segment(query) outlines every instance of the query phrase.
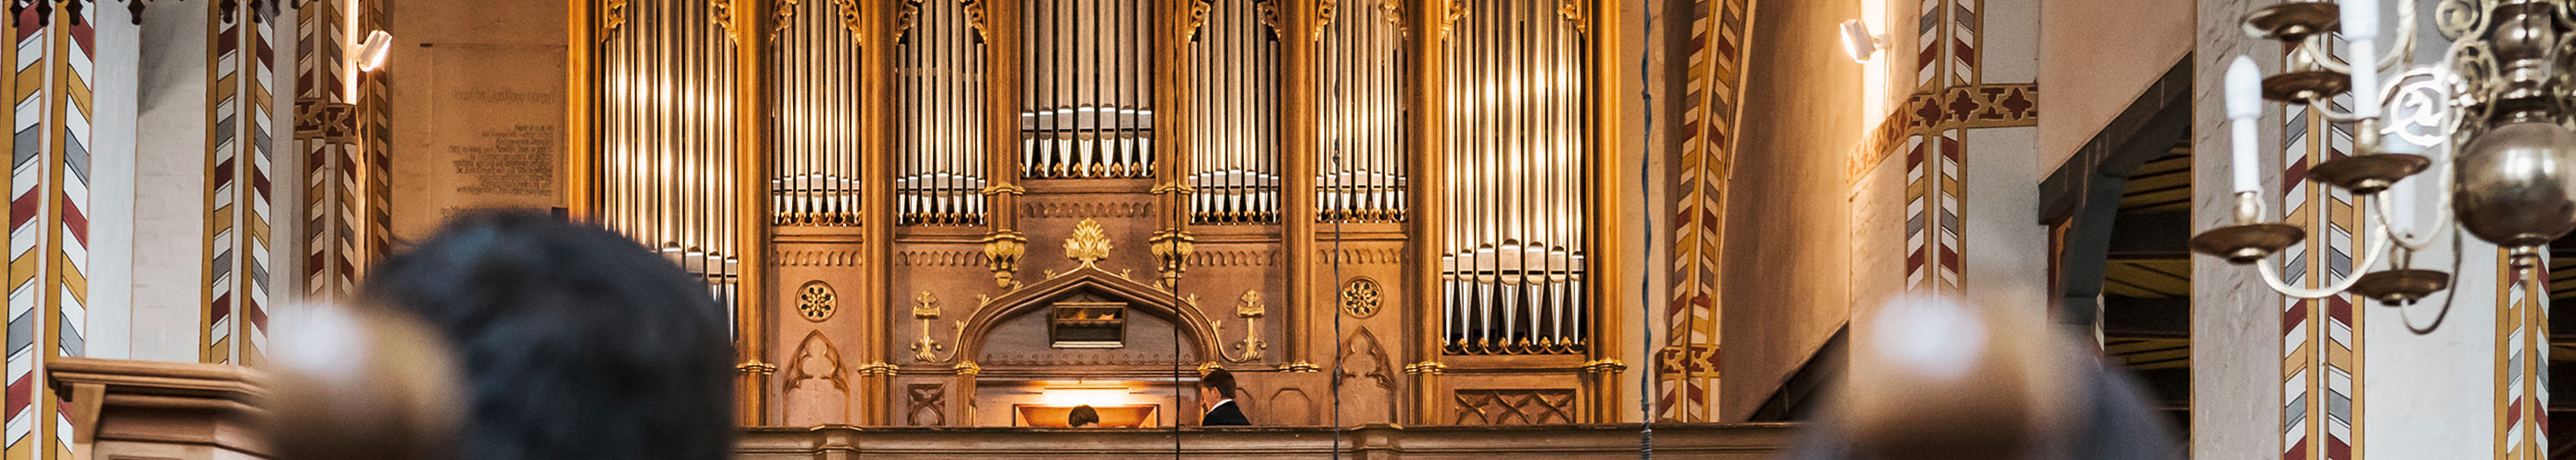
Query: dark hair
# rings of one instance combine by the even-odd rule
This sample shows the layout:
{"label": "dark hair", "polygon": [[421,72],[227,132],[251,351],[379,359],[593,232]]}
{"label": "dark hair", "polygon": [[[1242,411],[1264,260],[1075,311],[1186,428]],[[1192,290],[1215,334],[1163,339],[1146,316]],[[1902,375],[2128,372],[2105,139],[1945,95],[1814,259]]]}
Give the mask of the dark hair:
{"label": "dark hair", "polygon": [[1200,384],[1203,388],[1215,389],[1224,399],[1235,399],[1236,383],[1231,373],[1221,368],[1217,368],[1202,377]]}
{"label": "dark hair", "polygon": [[731,456],[733,432],[730,343],[723,313],[700,281],[642,246],[606,230],[530,211],[477,211],[457,217],[420,245],[383,263],[366,280],[361,296],[370,303],[410,312],[453,342],[471,398],[458,458],[485,460],[627,459],[720,460]]}
{"label": "dark hair", "polygon": [[1098,424],[1101,420],[1095,408],[1088,405],[1080,405],[1070,410],[1067,419],[1067,427],[1081,427],[1085,425]]}

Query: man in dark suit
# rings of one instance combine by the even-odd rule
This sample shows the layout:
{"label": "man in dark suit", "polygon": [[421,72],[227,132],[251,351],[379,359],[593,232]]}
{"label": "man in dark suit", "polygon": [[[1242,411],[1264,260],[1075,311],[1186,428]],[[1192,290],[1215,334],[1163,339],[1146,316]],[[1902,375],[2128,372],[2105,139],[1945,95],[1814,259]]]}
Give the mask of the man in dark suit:
{"label": "man in dark suit", "polygon": [[1236,383],[1230,372],[1222,369],[1215,369],[1201,379],[1199,391],[1199,398],[1207,407],[1201,426],[1247,426],[1252,424],[1234,401],[1236,387]]}

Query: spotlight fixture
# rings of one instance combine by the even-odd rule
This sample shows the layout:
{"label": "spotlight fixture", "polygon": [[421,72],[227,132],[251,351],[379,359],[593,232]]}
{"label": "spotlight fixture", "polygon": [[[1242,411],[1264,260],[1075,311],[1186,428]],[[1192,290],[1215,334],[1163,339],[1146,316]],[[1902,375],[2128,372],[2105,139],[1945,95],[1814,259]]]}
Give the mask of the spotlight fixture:
{"label": "spotlight fixture", "polygon": [[1859,20],[1849,20],[1842,23],[1840,29],[1846,54],[1856,62],[1865,63],[1871,60],[1882,46],[1882,40],[1873,34],[1865,23]]}
{"label": "spotlight fixture", "polygon": [[360,71],[365,72],[372,72],[382,69],[389,55],[392,44],[392,40],[389,33],[381,30],[377,30],[370,33],[361,46],[357,59]]}

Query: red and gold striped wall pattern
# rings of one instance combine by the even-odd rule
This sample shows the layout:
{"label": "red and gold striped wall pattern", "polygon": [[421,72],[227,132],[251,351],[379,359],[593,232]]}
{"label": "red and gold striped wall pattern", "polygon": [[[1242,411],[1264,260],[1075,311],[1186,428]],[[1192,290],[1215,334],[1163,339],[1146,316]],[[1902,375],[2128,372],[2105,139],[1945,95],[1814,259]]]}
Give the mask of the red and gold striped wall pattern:
{"label": "red and gold striped wall pattern", "polygon": [[5,447],[0,447],[0,460],[71,458],[70,408],[44,383],[45,358],[85,355],[87,330],[88,215],[92,103],[94,78],[95,8],[58,8],[49,0],[13,7],[8,29],[16,45],[0,53],[16,66],[4,76],[15,108],[10,111],[14,155],[8,183],[11,194],[8,273],[10,313],[7,404]]}
{"label": "red and gold striped wall pattern", "polygon": [[202,362],[253,365],[259,361],[266,339],[270,263],[269,259],[273,133],[272,65],[274,61],[273,22],[249,3],[209,2],[208,126],[206,256]]}
{"label": "red and gold striped wall pattern", "polygon": [[[2287,460],[2353,460],[2360,451],[2360,415],[2365,405],[2357,398],[2361,377],[2361,317],[2356,310],[2359,299],[2344,294],[2312,300],[2283,296],[2279,310],[2282,316],[2282,459]],[[2363,223],[2350,191],[2308,183],[2308,169],[2319,163],[2346,156],[2353,150],[2354,135],[2350,126],[2332,123],[2311,107],[2286,111],[2280,208],[2284,222],[2306,228],[2309,239],[2281,252],[2283,278],[2289,285],[2317,288],[2354,275],[2355,235],[2363,234]],[[2338,110],[2351,105],[2349,95],[2334,100]]]}
{"label": "red and gold striped wall pattern", "polygon": [[1666,328],[1664,345],[1656,352],[1657,419],[1667,421],[1702,422],[1718,420],[1716,386],[1720,354],[1719,280],[1725,219],[1724,200],[1740,111],[1745,72],[1743,56],[1750,39],[1753,0],[1705,0],[1690,2],[1692,23],[1683,99],[1688,106],[1681,125],[1677,180],[1673,191],[1676,201],[1671,274],[1672,296],[1663,314]]}

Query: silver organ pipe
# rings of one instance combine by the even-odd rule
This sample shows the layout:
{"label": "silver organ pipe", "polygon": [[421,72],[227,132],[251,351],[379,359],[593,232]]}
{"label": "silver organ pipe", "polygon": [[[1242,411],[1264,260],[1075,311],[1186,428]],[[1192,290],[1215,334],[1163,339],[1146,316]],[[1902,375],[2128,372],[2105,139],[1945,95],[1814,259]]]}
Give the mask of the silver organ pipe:
{"label": "silver organ pipe", "polygon": [[1265,224],[1277,222],[1280,184],[1278,77],[1280,53],[1278,32],[1262,22],[1266,0],[1203,0],[1209,8],[1202,25],[1191,33],[1188,48],[1190,63],[1189,89],[1194,109],[1190,113],[1192,156],[1189,184],[1196,190],[1189,203],[1193,224]]}
{"label": "silver organ pipe", "polygon": [[903,25],[897,46],[900,77],[895,145],[900,162],[895,186],[900,223],[905,225],[964,226],[983,225],[985,213],[985,149],[982,135],[985,131],[985,55],[983,39],[968,21],[962,0],[928,0],[904,3],[913,10],[912,23]]}
{"label": "silver organ pipe", "polygon": [[1152,122],[1154,90],[1150,85],[1154,67],[1149,29],[1158,0],[1031,0],[1022,4],[1022,30],[1027,32],[1023,54],[1031,84],[1023,85],[1024,112],[1019,115],[1022,149],[1021,175],[1030,178],[1142,178],[1153,176]]}
{"label": "silver organ pipe", "polygon": [[1318,45],[1319,125],[1317,196],[1321,221],[1393,222],[1403,220],[1406,152],[1401,80],[1405,62],[1400,12],[1393,1],[1367,0],[1337,9]]}
{"label": "silver organ pipe", "polygon": [[1558,354],[1582,352],[1586,344],[1586,217],[1590,210],[1583,191],[1589,144],[1585,39],[1576,22],[1543,2],[1472,1],[1446,41],[1448,149],[1443,155],[1452,172],[1443,197],[1454,217],[1443,225],[1451,249],[1442,259],[1444,344],[1448,352],[1462,354]]}
{"label": "silver organ pipe", "polygon": [[655,0],[630,2],[625,23],[602,38],[595,52],[602,57],[600,127],[594,134],[603,156],[599,168],[600,223],[659,252],[665,259],[702,279],[710,295],[732,312],[739,270],[734,258],[737,213],[728,197],[738,190],[732,174],[736,149],[734,107],[736,46],[710,3],[685,0]]}
{"label": "silver organ pipe", "polygon": [[773,101],[771,186],[776,223],[786,226],[856,226],[861,182],[859,128],[868,121],[859,119],[862,96],[860,52],[856,24],[845,22],[842,18],[856,15],[855,4],[836,1],[811,0],[786,4],[772,39],[771,72],[767,96]]}

